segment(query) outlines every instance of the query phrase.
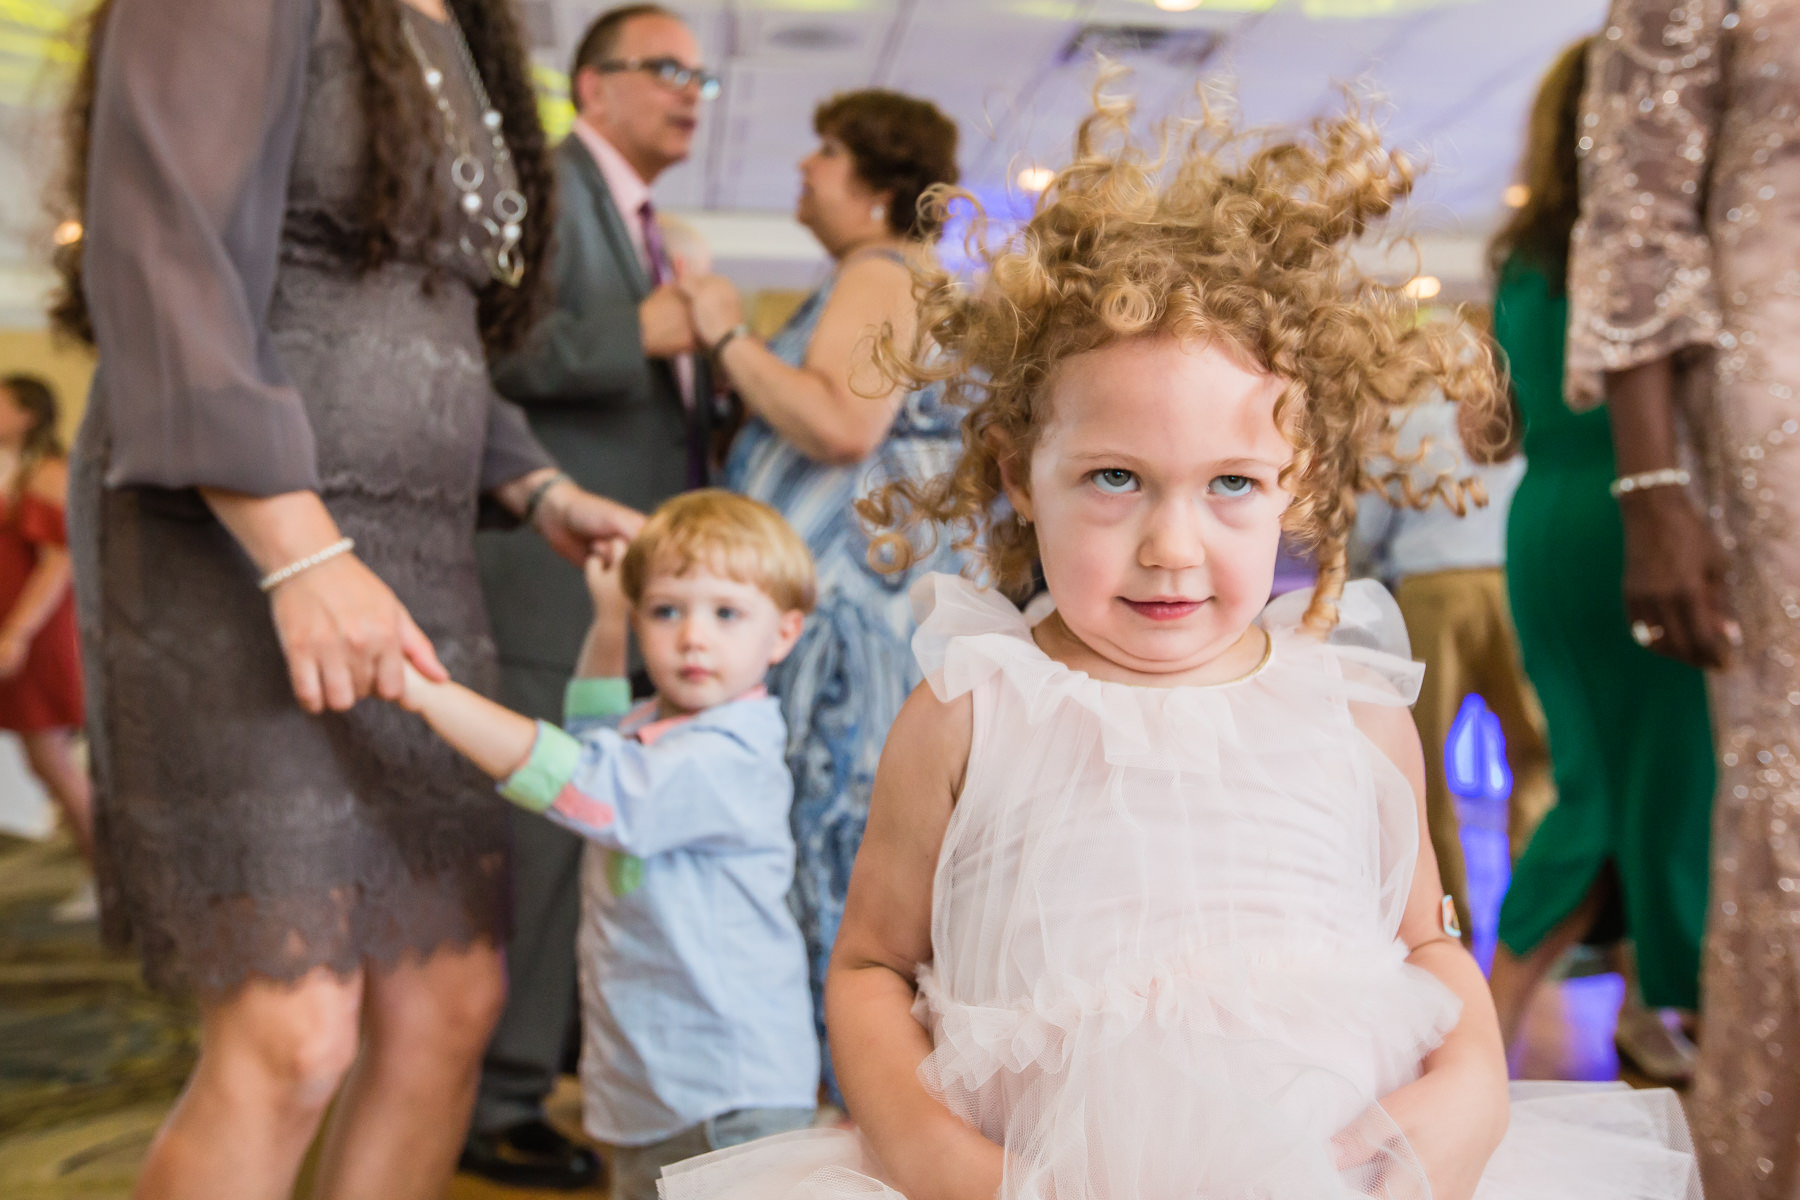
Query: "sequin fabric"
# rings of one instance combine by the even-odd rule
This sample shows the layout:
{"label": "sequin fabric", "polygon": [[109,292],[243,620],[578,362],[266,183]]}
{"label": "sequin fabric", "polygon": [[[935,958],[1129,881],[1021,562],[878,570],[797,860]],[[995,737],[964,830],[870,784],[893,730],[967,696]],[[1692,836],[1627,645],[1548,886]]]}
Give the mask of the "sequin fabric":
{"label": "sequin fabric", "polygon": [[1682,411],[1705,505],[1730,558],[1729,589],[1745,640],[1734,667],[1710,680],[1721,773],[1702,985],[1705,1032],[1691,1110],[1709,1196],[1800,1199],[1800,756],[1800,403],[1800,28],[1800,5],[1769,0],[1617,0],[1593,48],[1581,136],[1584,208],[1571,259],[1570,402],[1580,408],[1599,402],[1601,374],[1672,355],[1683,368]]}

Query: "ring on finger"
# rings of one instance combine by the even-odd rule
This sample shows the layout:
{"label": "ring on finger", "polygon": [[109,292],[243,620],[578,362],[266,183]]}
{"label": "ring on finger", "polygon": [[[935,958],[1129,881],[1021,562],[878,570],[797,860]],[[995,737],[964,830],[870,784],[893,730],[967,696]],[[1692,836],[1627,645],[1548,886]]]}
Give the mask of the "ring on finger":
{"label": "ring on finger", "polygon": [[1662,626],[1652,624],[1642,620],[1632,621],[1630,632],[1632,639],[1641,646],[1647,648],[1657,641],[1663,638],[1666,632]]}

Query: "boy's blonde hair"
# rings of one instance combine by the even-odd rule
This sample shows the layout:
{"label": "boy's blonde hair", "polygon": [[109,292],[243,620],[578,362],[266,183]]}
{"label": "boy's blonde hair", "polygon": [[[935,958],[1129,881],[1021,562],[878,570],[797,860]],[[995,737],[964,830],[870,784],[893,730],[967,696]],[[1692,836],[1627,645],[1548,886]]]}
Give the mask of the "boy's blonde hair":
{"label": "boy's blonde hair", "polygon": [[1048,416],[1049,385],[1061,361],[1124,338],[1159,336],[1228,343],[1284,382],[1275,418],[1296,451],[1282,481],[1295,494],[1283,526],[1316,554],[1321,578],[1305,622],[1320,631],[1334,624],[1358,493],[1379,486],[1398,488],[1418,508],[1439,498],[1459,511],[1471,488],[1448,478],[1421,492],[1404,483],[1410,461],[1368,465],[1393,449],[1393,418],[1434,391],[1482,413],[1502,404],[1490,350],[1455,322],[1422,321],[1416,301],[1361,274],[1349,245],[1412,190],[1414,167],[1404,156],[1385,147],[1357,102],[1342,116],[1314,121],[1309,135],[1241,132],[1204,99],[1198,116],[1168,127],[1159,152],[1132,138],[1133,103],[1101,93],[1118,74],[1110,71],[1095,92],[1095,110],[1078,129],[1073,162],[1055,175],[1020,234],[994,250],[979,247],[981,211],[971,195],[940,189],[935,204],[968,203],[977,213],[969,244],[987,269],[974,289],[930,261],[915,274],[921,317],[912,347],[896,347],[890,331],[876,345],[886,370],[912,388],[943,381],[948,402],[965,407],[962,457],[950,472],[931,481],[895,481],[859,504],[864,520],[886,530],[871,547],[871,562],[909,564],[918,554],[909,536],[930,522],[950,528],[957,547],[983,553],[995,585],[1015,595],[1028,588],[1038,551],[1032,527],[1002,518],[1002,462],[1023,467]]}
{"label": "boy's blonde hair", "polygon": [[636,607],[652,571],[681,574],[697,565],[765,591],[781,611],[811,612],[816,598],[816,572],[810,551],[794,529],[771,507],[746,497],[715,488],[681,494],[659,506],[627,549],[621,567],[621,586],[628,600]]}

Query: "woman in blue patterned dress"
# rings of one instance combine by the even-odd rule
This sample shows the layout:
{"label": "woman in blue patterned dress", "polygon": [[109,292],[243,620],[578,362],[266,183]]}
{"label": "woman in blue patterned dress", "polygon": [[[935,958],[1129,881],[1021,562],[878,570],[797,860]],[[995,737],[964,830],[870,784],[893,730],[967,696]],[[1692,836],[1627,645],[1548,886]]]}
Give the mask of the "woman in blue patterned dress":
{"label": "woman in blue patterned dress", "polygon": [[[822,985],[852,866],[862,838],[876,764],[893,716],[919,678],[909,648],[913,625],[907,589],[924,572],[959,569],[961,561],[945,542],[906,571],[885,576],[868,563],[869,540],[852,507],[874,485],[896,477],[930,477],[948,469],[960,447],[959,414],[940,405],[936,389],[909,393],[887,387],[868,354],[874,332],[889,325],[904,345],[916,325],[907,255],[938,232],[936,218],[920,211],[919,198],[933,184],[956,182],[956,127],[932,104],[892,92],[868,90],[838,95],[814,113],[820,146],[800,164],[802,187],[796,214],[831,256],[836,270],[765,346],[744,331],[740,303],[730,284],[713,276],[687,283],[697,330],[746,407],[747,420],[726,457],[725,485],[775,507],[800,531],[818,561],[819,604],[797,649],[770,677],[789,725],[789,762],[797,784],[793,820],[798,852],[795,901],[812,960],[815,1013],[823,1039]],[[826,1081],[836,1093],[827,1056]]]}

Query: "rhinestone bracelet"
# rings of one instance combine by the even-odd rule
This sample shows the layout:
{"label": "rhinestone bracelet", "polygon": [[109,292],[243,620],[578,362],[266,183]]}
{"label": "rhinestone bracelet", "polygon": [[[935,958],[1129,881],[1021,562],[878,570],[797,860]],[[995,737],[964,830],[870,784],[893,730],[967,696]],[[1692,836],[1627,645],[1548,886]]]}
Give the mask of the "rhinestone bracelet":
{"label": "rhinestone bracelet", "polygon": [[320,550],[269,573],[259,581],[259,589],[265,594],[292,577],[353,550],[355,545],[354,539],[345,537]]}
{"label": "rhinestone bracelet", "polygon": [[1629,493],[1667,486],[1687,486],[1691,480],[1690,474],[1685,468],[1674,467],[1650,470],[1622,477],[1609,484],[1609,493],[1616,499]]}

